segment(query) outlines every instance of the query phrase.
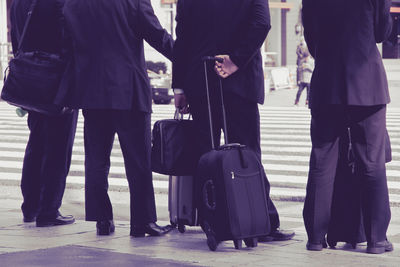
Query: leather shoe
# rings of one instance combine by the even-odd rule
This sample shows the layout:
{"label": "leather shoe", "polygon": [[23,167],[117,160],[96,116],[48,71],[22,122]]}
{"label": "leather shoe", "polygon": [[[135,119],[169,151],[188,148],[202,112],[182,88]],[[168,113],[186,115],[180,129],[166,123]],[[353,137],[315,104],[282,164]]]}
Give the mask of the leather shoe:
{"label": "leather shoe", "polygon": [[259,242],[280,241],[284,241],[289,240],[293,238],[295,234],[294,231],[284,230],[278,228],[271,232],[269,235],[260,237],[258,239]]}
{"label": "leather shoe", "polygon": [[97,221],[96,226],[97,231],[97,235],[109,235],[115,231],[115,226],[113,220],[103,220],[101,221]]}
{"label": "leather shoe", "polygon": [[385,252],[393,251],[393,246],[391,242],[389,242],[386,238],[386,240],[378,242],[368,242],[367,245],[367,253],[376,254],[381,254]]}
{"label": "leather shoe", "polygon": [[75,222],[75,218],[71,215],[63,216],[60,214],[58,214],[58,216],[52,219],[43,219],[37,218],[36,221],[36,226],[39,227],[46,227],[51,226],[64,225],[71,224]]}
{"label": "leather shoe", "polygon": [[158,225],[154,222],[153,223],[149,223],[144,225],[135,225],[131,228],[130,235],[134,237],[144,237],[146,233],[147,234],[151,236],[160,236],[165,234],[172,230],[174,228],[170,225],[164,226],[163,227]]}
{"label": "leather shoe", "polygon": [[30,216],[24,216],[23,218],[23,222],[26,223],[35,222],[36,220],[36,216],[28,217]]}
{"label": "leather shoe", "polygon": [[324,248],[327,248],[327,244],[325,240],[318,242],[312,242],[308,241],[306,245],[307,250],[314,251],[320,251]]}

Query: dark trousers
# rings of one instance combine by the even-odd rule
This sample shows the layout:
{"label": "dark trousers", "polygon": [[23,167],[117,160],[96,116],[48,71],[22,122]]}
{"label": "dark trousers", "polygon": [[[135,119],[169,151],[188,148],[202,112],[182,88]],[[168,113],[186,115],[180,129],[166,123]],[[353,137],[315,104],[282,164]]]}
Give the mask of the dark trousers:
{"label": "dark trousers", "polygon": [[[243,144],[255,151],[261,163],[260,128],[260,117],[257,103],[247,101],[241,97],[231,93],[224,93],[224,100],[226,111],[227,129],[228,141],[231,143],[238,143]],[[206,97],[196,97],[191,102],[189,98],[191,112],[196,125],[196,129],[198,134],[196,142],[203,154],[211,150],[211,139]],[[217,146],[220,142],[221,130],[223,126],[220,95],[218,90],[210,87],[210,91],[214,137],[214,142]],[[270,185],[264,172],[265,178],[265,187],[267,198],[271,226],[271,230],[278,229],[280,224],[278,212],[269,196],[270,189]]]}
{"label": "dark trousers", "polygon": [[29,112],[27,122],[30,130],[30,134],[25,153],[22,171],[21,187],[23,198],[22,211],[25,217],[32,217],[36,216],[41,219],[50,219],[55,218],[62,203],[62,198],[65,190],[66,178],[68,174],[71,162],[72,148],[74,140],[78,113],[78,111],[74,111],[73,113],[60,116],[49,116],[34,112]]}
{"label": "dark trousers", "polygon": [[308,83],[300,82],[296,96],[295,103],[296,105],[299,101],[302,93],[305,88],[307,89],[306,92],[307,96],[306,94],[306,100],[308,103],[309,97],[310,83]]}
{"label": "dark trousers", "polygon": [[339,137],[349,126],[351,134],[351,141],[354,149],[355,165],[355,174],[360,179],[361,203],[366,237],[368,242],[382,241],[386,239],[386,233],[390,219],[390,210],[387,185],[385,163],[386,117],[386,105],[372,106],[351,106],[329,105],[322,108],[312,110],[311,133],[312,147],[306,197],[304,206],[303,215],[308,237],[311,242],[318,242],[324,239],[330,222],[333,188],[339,152]]}
{"label": "dark trousers", "polygon": [[110,165],[110,157],[115,135],[117,133],[124,159],[126,174],[129,183],[130,195],[131,225],[138,225],[157,221],[156,214],[154,191],[152,182],[151,159],[150,155],[151,151],[151,114],[132,110],[93,110],[83,110],[84,120],[85,166],[85,198],[86,220],[90,221],[107,220],[113,219],[112,207],[108,193],[108,177]]}

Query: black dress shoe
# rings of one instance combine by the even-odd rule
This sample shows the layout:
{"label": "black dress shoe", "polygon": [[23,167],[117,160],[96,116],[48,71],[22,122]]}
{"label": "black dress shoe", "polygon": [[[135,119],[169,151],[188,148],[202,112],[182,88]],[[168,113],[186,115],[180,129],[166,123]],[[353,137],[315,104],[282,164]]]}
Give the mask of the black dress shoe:
{"label": "black dress shoe", "polygon": [[269,235],[260,237],[258,239],[259,242],[280,241],[284,241],[289,240],[293,238],[295,234],[294,231],[284,230],[278,228],[270,233]]}
{"label": "black dress shoe", "polygon": [[115,231],[115,226],[113,220],[103,220],[101,221],[97,221],[96,226],[97,231],[97,235],[109,235]]}
{"label": "black dress shoe", "polygon": [[172,230],[174,228],[170,225],[164,226],[165,227],[160,226],[153,222],[154,223],[149,223],[145,225],[135,225],[131,228],[130,235],[134,237],[144,237],[146,233],[147,234],[151,236],[160,236],[165,234]]}
{"label": "black dress shoe", "polygon": [[393,247],[392,243],[387,240],[383,240],[385,241],[375,242],[368,242],[367,245],[367,253],[376,254],[381,254],[385,252],[393,251]]}
{"label": "black dress shoe", "polygon": [[54,218],[50,219],[47,218],[43,219],[39,218],[36,219],[36,226],[39,227],[44,227],[61,225],[65,225],[74,223],[75,221],[74,217],[71,215],[63,216],[60,214],[58,214],[58,216]]}
{"label": "black dress shoe", "polygon": [[24,216],[23,218],[23,222],[28,223],[37,221],[36,220],[36,216],[28,217],[29,216]]}
{"label": "black dress shoe", "polygon": [[306,246],[307,250],[314,251],[320,251],[324,248],[327,248],[328,246],[326,241],[325,238],[322,241],[318,242],[310,242],[310,239],[307,243]]}

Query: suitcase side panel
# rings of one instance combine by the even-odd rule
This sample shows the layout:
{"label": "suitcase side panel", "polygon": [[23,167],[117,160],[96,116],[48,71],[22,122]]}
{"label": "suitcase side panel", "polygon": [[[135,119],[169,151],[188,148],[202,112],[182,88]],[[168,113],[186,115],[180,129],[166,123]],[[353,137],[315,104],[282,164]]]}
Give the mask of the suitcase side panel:
{"label": "suitcase side panel", "polygon": [[199,165],[199,177],[203,187],[207,180],[212,180],[215,187],[216,209],[212,210],[201,205],[201,217],[208,222],[216,234],[218,240],[239,239],[269,234],[269,220],[262,172],[263,170],[253,152],[249,150],[244,153],[245,157],[249,164],[248,168],[243,169],[241,163],[238,150],[234,149],[228,150],[212,151],[203,156]]}
{"label": "suitcase side panel", "polygon": [[[267,235],[270,230],[270,225],[266,200],[263,171],[264,171],[254,152],[248,149],[243,149],[240,151],[235,149],[230,151],[229,157],[225,157],[223,169],[225,173],[224,175],[227,201],[227,207],[231,216],[237,219],[231,218],[231,229],[233,237],[237,239],[241,238]],[[242,158],[248,164],[247,168],[243,168],[238,153],[242,153]]]}
{"label": "suitcase side panel", "polygon": [[169,205],[170,220],[172,223],[193,226],[197,225],[197,212],[194,203],[194,176],[169,176]]}

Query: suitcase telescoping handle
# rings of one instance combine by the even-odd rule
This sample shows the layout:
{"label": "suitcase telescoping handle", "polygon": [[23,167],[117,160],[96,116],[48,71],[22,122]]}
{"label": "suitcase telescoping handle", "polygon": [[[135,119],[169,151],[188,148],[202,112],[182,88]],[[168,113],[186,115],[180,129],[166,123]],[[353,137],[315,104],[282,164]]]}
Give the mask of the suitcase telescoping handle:
{"label": "suitcase telescoping handle", "polygon": [[[213,150],[215,149],[215,145],[213,135],[213,130],[212,117],[210,99],[209,88],[207,70],[207,62],[213,62],[217,61],[221,63],[223,62],[223,59],[218,57],[208,56],[206,56],[202,58],[204,65],[205,80],[206,86],[206,90],[207,100],[209,119],[210,129],[211,145]],[[222,110],[223,122],[224,138],[225,144],[228,144],[228,137],[226,121],[226,116],[224,104],[223,92],[222,85],[222,81],[220,77],[218,75],[219,84],[219,88],[221,99],[221,108]]]}

